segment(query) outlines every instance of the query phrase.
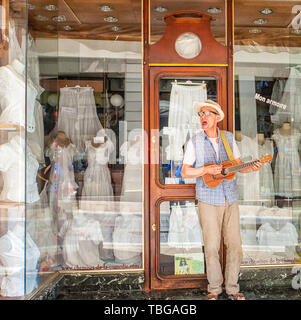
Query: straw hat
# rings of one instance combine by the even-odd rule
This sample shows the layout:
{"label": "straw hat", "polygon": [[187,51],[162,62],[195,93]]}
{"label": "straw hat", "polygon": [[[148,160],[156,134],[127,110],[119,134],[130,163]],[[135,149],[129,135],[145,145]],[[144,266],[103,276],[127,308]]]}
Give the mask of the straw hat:
{"label": "straw hat", "polygon": [[193,108],[196,113],[197,113],[205,106],[209,106],[213,108],[217,111],[221,118],[218,122],[223,120],[224,118],[224,112],[222,110],[221,106],[217,103],[212,100],[209,99],[203,102],[201,102],[195,101],[193,104]]}

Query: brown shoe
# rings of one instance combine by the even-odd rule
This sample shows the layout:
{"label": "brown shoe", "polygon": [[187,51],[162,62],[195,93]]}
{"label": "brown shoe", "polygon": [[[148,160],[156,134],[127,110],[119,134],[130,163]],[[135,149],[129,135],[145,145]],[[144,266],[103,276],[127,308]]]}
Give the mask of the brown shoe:
{"label": "brown shoe", "polygon": [[231,300],[246,300],[245,296],[241,293],[239,291],[238,293],[230,294],[228,294],[228,298]]}
{"label": "brown shoe", "polygon": [[218,297],[219,295],[215,293],[208,293],[206,296],[206,300],[218,300]]}

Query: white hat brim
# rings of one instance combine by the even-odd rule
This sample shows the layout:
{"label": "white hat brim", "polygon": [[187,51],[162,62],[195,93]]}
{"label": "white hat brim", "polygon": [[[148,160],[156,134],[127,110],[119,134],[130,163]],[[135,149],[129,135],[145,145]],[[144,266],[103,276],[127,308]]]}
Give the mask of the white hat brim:
{"label": "white hat brim", "polygon": [[214,108],[218,113],[221,119],[217,121],[219,122],[223,120],[224,118],[224,113],[221,108],[215,105],[208,102],[201,102],[195,101],[193,104],[193,108],[196,113],[198,113],[202,107],[207,106]]}

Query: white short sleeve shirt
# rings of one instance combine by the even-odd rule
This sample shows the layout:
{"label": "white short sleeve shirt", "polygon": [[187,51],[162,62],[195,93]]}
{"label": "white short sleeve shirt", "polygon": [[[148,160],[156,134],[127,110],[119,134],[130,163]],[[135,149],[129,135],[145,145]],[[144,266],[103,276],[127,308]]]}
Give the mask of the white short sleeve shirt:
{"label": "white short sleeve shirt", "polygon": [[[191,166],[195,163],[196,159],[195,153],[195,149],[191,139],[187,142],[186,149],[184,156],[183,163],[184,164],[191,165]],[[234,159],[240,158],[241,155],[235,140],[233,136],[233,153]],[[209,138],[212,144],[217,156],[217,159],[219,159],[219,155],[218,144],[216,141],[216,138]]]}

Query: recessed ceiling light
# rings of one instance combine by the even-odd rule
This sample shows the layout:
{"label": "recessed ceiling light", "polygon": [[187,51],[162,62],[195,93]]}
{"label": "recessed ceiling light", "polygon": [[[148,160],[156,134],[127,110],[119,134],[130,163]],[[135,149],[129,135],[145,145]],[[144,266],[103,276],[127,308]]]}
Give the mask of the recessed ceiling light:
{"label": "recessed ceiling light", "polygon": [[115,32],[120,31],[121,28],[117,26],[114,26],[110,29]]}
{"label": "recessed ceiling light", "polygon": [[299,34],[297,35],[301,34],[301,30],[299,29],[295,29],[291,31],[291,33],[295,34]]}
{"label": "recessed ceiling light", "polygon": [[209,8],[207,11],[208,13],[215,14],[222,12],[223,11],[219,8]]}
{"label": "recessed ceiling light", "polygon": [[28,3],[28,5],[27,5],[29,10],[35,10],[36,6],[32,4]]}
{"label": "recessed ceiling light", "polygon": [[251,29],[250,28],[249,33],[257,34],[262,32],[262,30],[258,29]]}
{"label": "recessed ceiling light", "polygon": [[64,28],[63,29],[67,31],[69,31],[73,29],[71,26],[67,25],[62,27]]}
{"label": "recessed ceiling light", "polygon": [[60,15],[60,16],[53,17],[52,20],[58,22],[65,22],[66,21],[66,17],[64,15]]}
{"label": "recessed ceiling light", "polygon": [[48,11],[57,11],[58,9],[55,5],[49,4],[51,5],[46,5],[44,8]]}
{"label": "recessed ceiling light", "polygon": [[104,21],[109,22],[116,22],[119,20],[117,18],[110,16],[111,17],[106,17],[105,16]]}
{"label": "recessed ceiling light", "polygon": [[169,10],[165,7],[159,6],[157,7],[155,7],[154,10],[158,12],[166,12]]}
{"label": "recessed ceiling light", "polygon": [[38,15],[34,17],[36,19],[34,20],[43,21],[47,21],[48,19],[48,17],[40,15]]}
{"label": "recessed ceiling light", "polygon": [[268,15],[266,14],[269,14],[273,13],[273,10],[268,8],[267,8],[260,10],[260,13]]}
{"label": "recessed ceiling light", "polygon": [[256,19],[258,20],[254,20],[254,24],[256,24],[261,25],[266,23],[268,21],[265,19]]}
{"label": "recessed ceiling light", "polygon": [[104,12],[108,12],[113,11],[113,8],[107,5],[103,5],[99,7],[99,11],[100,10]]}

